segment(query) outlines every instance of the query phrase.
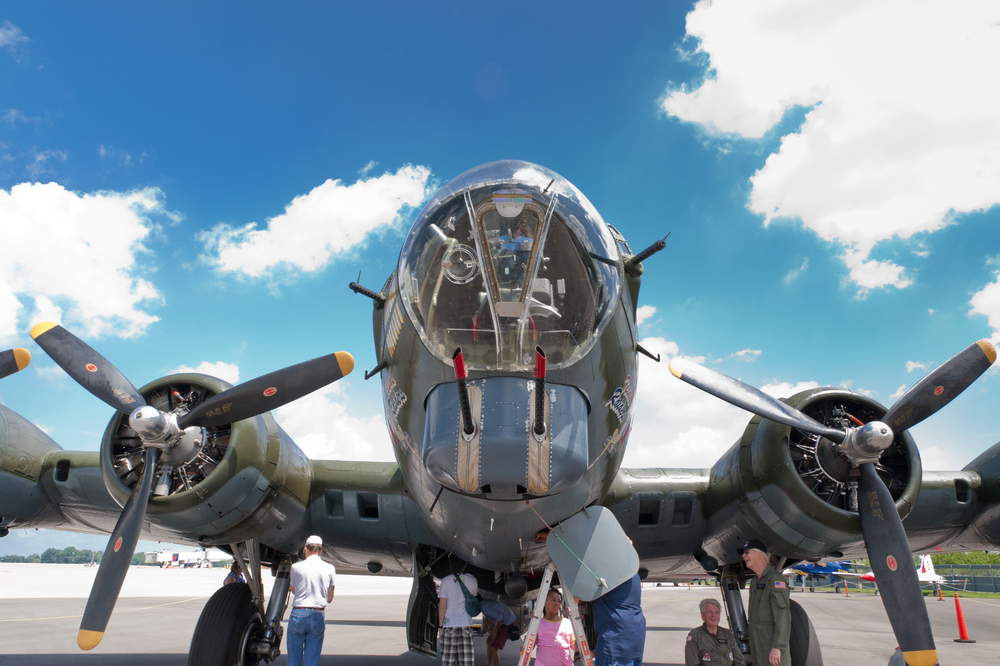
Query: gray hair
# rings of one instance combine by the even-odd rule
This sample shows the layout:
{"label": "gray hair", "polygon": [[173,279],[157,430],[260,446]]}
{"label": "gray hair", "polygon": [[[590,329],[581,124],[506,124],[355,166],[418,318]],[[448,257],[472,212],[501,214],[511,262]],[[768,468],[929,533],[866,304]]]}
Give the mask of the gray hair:
{"label": "gray hair", "polygon": [[722,609],[720,602],[715,599],[709,598],[704,598],[699,604],[699,611],[703,616],[708,605],[714,605],[718,609],[721,615]]}

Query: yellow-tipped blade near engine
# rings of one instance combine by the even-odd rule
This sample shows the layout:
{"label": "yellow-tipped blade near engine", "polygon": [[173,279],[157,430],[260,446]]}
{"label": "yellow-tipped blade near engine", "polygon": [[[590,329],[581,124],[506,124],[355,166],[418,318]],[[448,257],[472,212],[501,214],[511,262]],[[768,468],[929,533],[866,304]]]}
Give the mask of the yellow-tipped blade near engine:
{"label": "yellow-tipped blade near engine", "polygon": [[344,376],[349,375],[353,370],[355,363],[353,356],[347,352],[342,351],[335,354],[338,364]]}
{"label": "yellow-tipped blade near engine", "polygon": [[936,650],[926,650],[902,652],[904,659],[909,666],[936,666],[938,663],[937,651]]}
{"label": "yellow-tipped blade near engine", "polygon": [[19,348],[0,352],[0,378],[3,378],[25,369],[29,365],[31,358],[31,354],[25,349]]}
{"label": "yellow-tipped blade near engine", "polygon": [[30,364],[31,358],[31,354],[27,349],[21,348],[14,348],[13,354],[18,371],[23,370]]}
{"label": "yellow-tipped blade near engine", "polygon": [[979,340],[977,343],[989,360],[991,364],[995,362],[997,357],[996,347],[988,340]]}
{"label": "yellow-tipped blade near engine", "polygon": [[45,321],[37,324],[32,328],[30,334],[33,339],[37,339],[39,336],[58,325],[55,322]]}
{"label": "yellow-tipped blade near engine", "polygon": [[89,651],[96,647],[101,642],[104,632],[93,631],[80,629],[78,633],[78,645],[81,649]]}

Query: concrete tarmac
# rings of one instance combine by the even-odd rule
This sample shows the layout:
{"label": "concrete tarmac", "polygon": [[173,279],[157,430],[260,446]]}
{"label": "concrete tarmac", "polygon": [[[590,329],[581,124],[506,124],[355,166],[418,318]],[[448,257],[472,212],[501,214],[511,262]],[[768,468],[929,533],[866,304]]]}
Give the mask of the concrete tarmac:
{"label": "concrete tarmac", "polygon": [[[203,572],[150,572],[145,578],[169,577],[176,584],[158,596],[125,596],[120,599],[102,643],[91,653],[83,653],[76,645],[77,628],[86,600],[82,595],[65,598],[12,598],[8,584],[0,587],[0,627],[0,665],[121,666],[139,664],[154,666],[185,666],[187,651],[199,613],[218,583],[219,570]],[[407,651],[405,635],[406,595],[392,590],[406,583],[401,580],[343,576],[338,579],[338,595],[326,611],[327,629],[320,665],[399,666],[413,664],[431,666],[435,659]],[[793,598],[807,610],[821,642],[826,665],[884,666],[896,644],[879,597],[855,594],[848,598],[831,592],[793,593]],[[720,598],[717,587],[656,587],[647,585],[643,591],[643,606],[647,619],[646,666],[683,664],[684,640],[689,629],[700,622],[696,605],[704,597]],[[958,636],[954,600],[926,600],[942,664],[997,664],[1000,657],[1000,599],[962,599],[962,609],[974,644],[953,643]],[[503,666],[517,663],[517,644],[510,644],[501,654]],[[191,595],[191,581],[213,582],[201,595]],[[476,638],[476,664],[485,664],[484,639]],[[82,576],[73,576],[64,586],[75,595]],[[0,569],[0,583],[12,583],[11,577],[4,578]],[[284,666],[286,658],[282,655],[275,664]],[[63,577],[51,574],[48,583]],[[25,585],[22,577],[14,589]]]}

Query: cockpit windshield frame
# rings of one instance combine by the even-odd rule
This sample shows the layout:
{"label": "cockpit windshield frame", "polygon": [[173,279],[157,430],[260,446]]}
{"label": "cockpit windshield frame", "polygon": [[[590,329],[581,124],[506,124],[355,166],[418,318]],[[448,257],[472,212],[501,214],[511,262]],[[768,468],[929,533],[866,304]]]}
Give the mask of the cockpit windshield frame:
{"label": "cockpit windshield frame", "polygon": [[[398,269],[401,300],[425,346],[441,360],[450,365],[455,346],[462,346],[470,370],[526,371],[531,369],[535,343],[547,351],[550,370],[571,365],[594,346],[615,307],[623,279],[617,246],[607,225],[579,190],[556,173],[526,162],[505,161],[486,164],[464,173],[445,186],[425,207],[413,225],[401,252]],[[471,263],[473,245],[478,268]]]}

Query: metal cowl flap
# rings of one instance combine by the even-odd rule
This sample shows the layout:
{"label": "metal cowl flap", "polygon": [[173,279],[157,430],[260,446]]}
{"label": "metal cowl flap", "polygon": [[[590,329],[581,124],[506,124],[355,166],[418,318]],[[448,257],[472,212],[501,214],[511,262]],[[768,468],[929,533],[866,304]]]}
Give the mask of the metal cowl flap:
{"label": "metal cowl flap", "polygon": [[597,599],[634,576],[639,568],[639,557],[614,515],[609,509],[595,505],[573,516],[553,528],[546,542],[547,550],[558,570],[560,579],[574,596],[585,601]]}

